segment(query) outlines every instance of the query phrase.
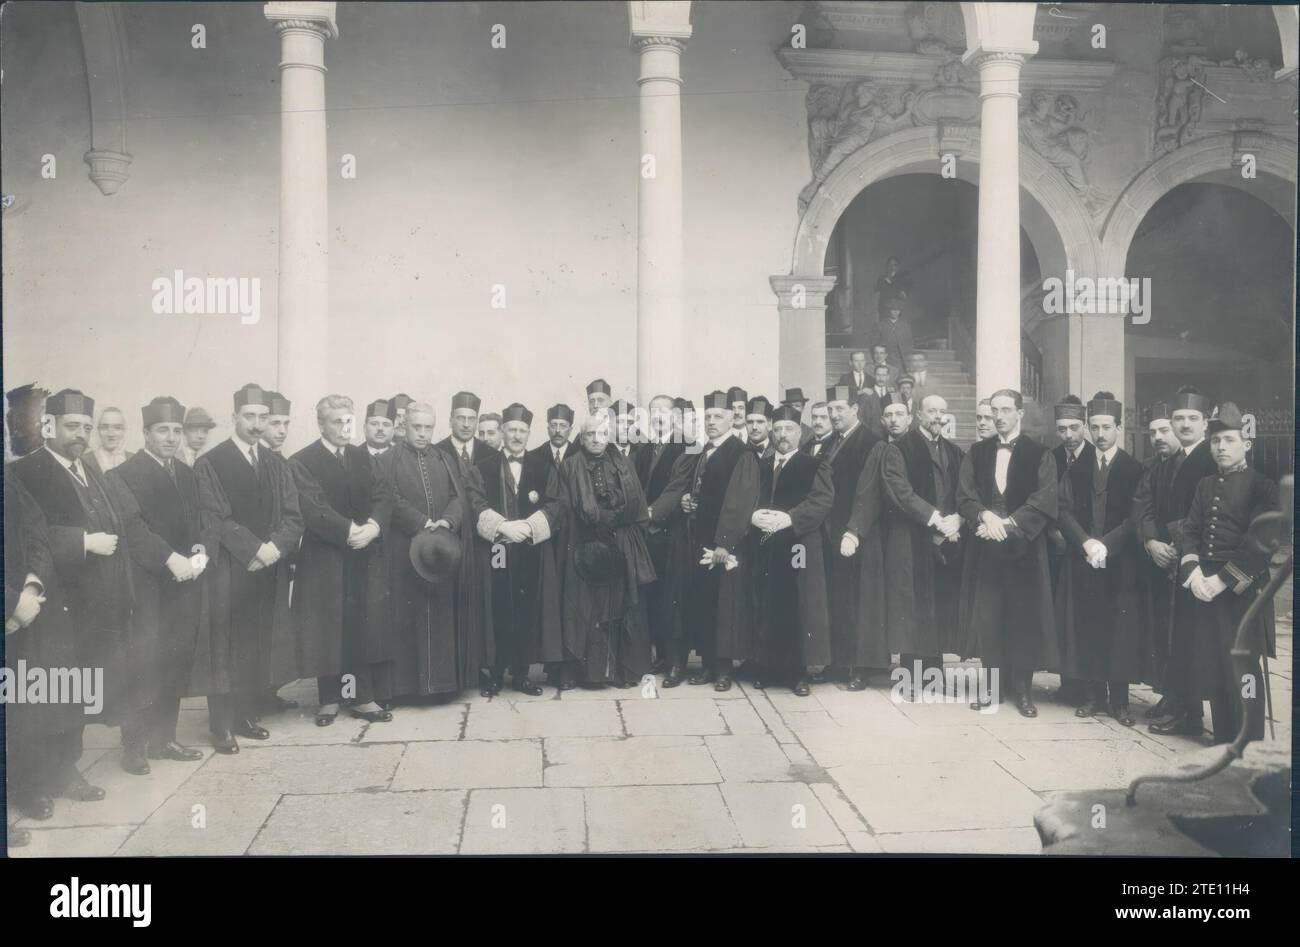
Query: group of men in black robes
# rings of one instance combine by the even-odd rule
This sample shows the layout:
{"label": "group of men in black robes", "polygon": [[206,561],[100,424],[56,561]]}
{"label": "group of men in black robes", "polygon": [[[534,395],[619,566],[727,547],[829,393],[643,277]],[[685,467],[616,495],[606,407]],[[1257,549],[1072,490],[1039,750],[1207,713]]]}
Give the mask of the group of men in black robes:
{"label": "group of men in black robes", "polygon": [[[659,394],[641,412],[599,378],[588,385],[585,417],[561,403],[546,410],[546,441],[528,450],[534,413],[518,402],[501,411],[499,450],[481,439],[478,397],[461,391],[451,400],[451,435],[434,443],[435,409],[404,394],[367,404],[359,445],[353,401],[333,394],[316,404],[320,438],[288,458],[279,453],[288,431],[288,399],[250,383],[233,394],[232,435],[187,465],[181,455],[186,408],[173,397],[157,397],[140,410],[145,447],[106,474],[83,459],[92,429],[93,399],[68,388],[46,399],[40,443],[5,471],[7,666],[103,668],[105,722],[121,726],[124,769],[147,775],[150,759],[199,760],[203,754],[176,741],[180,698],[205,695],[214,749],[235,754],[239,738],[268,739],[260,719],[279,686],[315,677],[320,695],[315,723],[328,727],[342,709],[371,723],[390,721],[396,700],[447,697],[470,687],[541,694],[530,670],[542,664],[553,687],[634,686],[655,670],[669,689],[686,682],[725,691],[742,672],[761,688],[778,681],[807,696],[811,684],[838,673],[853,692],[894,661],[917,676],[941,673],[945,653],[975,659],[1004,682],[1020,713],[1033,717],[1032,674],[1055,670],[1081,716],[1106,710],[1129,726],[1128,687],[1146,681],[1161,692],[1154,732],[1199,734],[1203,700],[1211,701],[1216,739],[1230,739],[1241,722],[1227,649],[1238,620],[1268,578],[1267,559],[1244,538],[1253,517],[1276,506],[1276,486],[1247,466],[1241,412],[1187,389],[1146,413],[1155,457],[1144,466],[1122,449],[1123,406],[1107,391],[1055,407],[1062,444],[1054,451],[1022,432],[1022,395],[1003,389],[981,403],[981,438],[965,453],[946,436],[947,404],[933,393],[914,403],[893,391],[866,403],[849,385],[834,385],[803,424],[808,400],[795,388],[778,404],[736,388],[707,393],[698,417],[691,401]],[[11,710],[10,786],[17,807],[38,819],[51,817],[55,795],[90,801],[104,796],[77,771],[85,714],[28,706]],[[1272,654],[1272,610],[1258,617],[1258,652]],[[986,709],[997,690],[980,688],[971,707]]]}

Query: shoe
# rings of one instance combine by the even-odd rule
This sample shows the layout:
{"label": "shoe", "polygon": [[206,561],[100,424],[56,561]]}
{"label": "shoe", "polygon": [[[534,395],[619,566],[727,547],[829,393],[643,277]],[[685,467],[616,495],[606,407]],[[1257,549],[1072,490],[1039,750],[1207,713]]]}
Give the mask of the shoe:
{"label": "shoe", "polygon": [[212,739],[214,750],[218,753],[230,755],[239,753],[240,748],[232,732],[228,730],[221,733],[212,733]]}
{"label": "shoe", "polygon": [[1112,705],[1109,709],[1111,715],[1121,726],[1128,727],[1134,726],[1135,722],[1132,716],[1128,705],[1116,706]]}
{"label": "shoe", "polygon": [[1162,735],[1200,736],[1203,732],[1203,719],[1199,717],[1192,717],[1186,714],[1181,714],[1167,720],[1155,722],[1148,727],[1150,733]]}
{"label": "shoe", "polygon": [[392,699],[388,700],[383,700],[377,701],[378,705],[384,710],[390,711],[394,709],[395,703]]}
{"label": "shoe", "polygon": [[82,774],[78,773],[57,795],[64,798],[85,802],[99,801],[105,798],[105,792],[102,788],[90,784]]}
{"label": "shoe", "polygon": [[257,740],[264,740],[269,739],[270,735],[269,731],[258,725],[255,721],[247,720],[238,721],[234,729],[235,734]]}
{"label": "shoe", "polygon": [[122,749],[121,764],[122,769],[129,774],[141,776],[149,775],[151,771],[146,755],[144,746],[139,744],[133,745],[124,745]]}
{"label": "shoe", "polygon": [[1031,696],[1027,693],[1018,696],[1016,702],[1017,708],[1021,715],[1027,718],[1037,718],[1038,712]]}
{"label": "shoe", "polygon": [[698,672],[687,679],[687,683],[693,686],[697,686],[711,683],[716,680],[716,676],[713,672],[703,669]]}
{"label": "shoe", "polygon": [[969,706],[971,710],[979,711],[993,705],[993,702],[991,698],[978,698],[970,702]]}
{"label": "shoe", "polygon": [[181,745],[174,740],[170,740],[160,746],[151,744],[148,750],[148,758],[153,759],[167,759],[186,762],[195,762],[203,759],[204,755],[201,751]]}
{"label": "shoe", "polygon": [[676,666],[672,666],[664,677],[661,686],[665,688],[671,688],[679,686],[682,682],[685,673],[683,668]]}
{"label": "shoe", "polygon": [[793,686],[792,691],[796,696],[805,697],[809,696],[811,692],[809,681],[801,678]]}
{"label": "shoe", "polygon": [[336,709],[334,713],[326,713],[318,710],[315,714],[315,724],[319,727],[326,727],[331,725],[335,722],[338,712]]}
{"label": "shoe", "polygon": [[1144,711],[1144,717],[1147,719],[1153,719],[1167,715],[1170,711],[1170,700],[1163,695],[1156,704]]}
{"label": "shoe", "polygon": [[767,686],[767,681],[761,676],[755,676],[751,683],[755,689],[764,690]]}
{"label": "shoe", "polygon": [[860,691],[865,690],[867,686],[867,682],[865,674],[855,669],[851,674],[847,684],[847,690],[852,691]]}
{"label": "shoe", "polygon": [[19,848],[29,846],[32,837],[31,833],[28,829],[14,826],[8,828],[8,848]]}
{"label": "shoe", "polygon": [[347,709],[349,714],[354,717],[372,723],[392,721],[393,717],[391,712],[385,710],[369,711],[361,710],[350,705]]}
{"label": "shoe", "polygon": [[1101,710],[1099,702],[1094,699],[1090,698],[1081,706],[1076,709],[1075,716],[1082,718],[1095,716]]}
{"label": "shoe", "polygon": [[51,819],[54,813],[54,802],[52,796],[45,794],[36,794],[15,801],[15,805],[24,817],[39,821],[45,821]]}
{"label": "shoe", "polygon": [[538,684],[525,677],[512,681],[512,689],[527,696],[541,696],[543,693],[543,688]]}
{"label": "shoe", "polygon": [[714,690],[718,692],[725,692],[730,690],[733,683],[732,679],[729,675],[723,674],[719,675],[714,685]]}

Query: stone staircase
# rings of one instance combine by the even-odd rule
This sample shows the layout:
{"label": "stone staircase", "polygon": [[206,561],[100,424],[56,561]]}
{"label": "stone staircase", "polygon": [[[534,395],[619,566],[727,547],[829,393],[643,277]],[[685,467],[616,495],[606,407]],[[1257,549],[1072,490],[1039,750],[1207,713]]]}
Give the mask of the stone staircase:
{"label": "stone staircase", "polygon": [[[941,395],[947,402],[949,411],[954,417],[956,425],[955,442],[965,450],[975,437],[976,386],[954,352],[947,348],[919,348],[927,357],[928,393]],[[827,347],[826,352],[826,383],[828,387],[834,384],[843,373],[849,370],[849,356],[856,349]]]}

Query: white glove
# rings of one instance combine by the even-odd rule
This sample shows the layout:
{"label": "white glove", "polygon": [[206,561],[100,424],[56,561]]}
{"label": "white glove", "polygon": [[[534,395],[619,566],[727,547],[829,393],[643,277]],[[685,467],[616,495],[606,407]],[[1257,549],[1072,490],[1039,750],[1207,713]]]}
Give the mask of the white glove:
{"label": "white glove", "polygon": [[855,554],[858,548],[859,544],[857,537],[850,533],[846,532],[843,536],[841,541],[840,552],[841,556],[846,558],[851,557]]}

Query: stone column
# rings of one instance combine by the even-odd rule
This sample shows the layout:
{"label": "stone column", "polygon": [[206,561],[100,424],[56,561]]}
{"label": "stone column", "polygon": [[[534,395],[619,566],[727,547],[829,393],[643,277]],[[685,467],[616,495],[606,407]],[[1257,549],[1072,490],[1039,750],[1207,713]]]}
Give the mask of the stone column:
{"label": "stone column", "polygon": [[964,57],[978,69],[980,78],[981,116],[978,214],[976,345],[976,377],[978,397],[986,397],[999,388],[1021,388],[1020,299],[1019,139],[1018,127],[1019,73],[1028,56],[1021,52],[975,48]]}
{"label": "stone column", "polygon": [[820,276],[775,275],[770,278],[770,284],[778,296],[779,318],[779,336],[778,397],[786,388],[801,387],[812,402],[820,401],[827,385],[825,333],[826,297],[836,283],[836,277]]}
{"label": "stone column", "polygon": [[637,170],[638,177],[637,400],[642,405],[658,393],[682,396],[685,339],[683,239],[683,193],[680,58],[690,33],[689,3],[657,4],[630,3],[632,47],[638,52],[640,140]]}
{"label": "stone column", "polygon": [[293,403],[292,424],[285,454],[317,437],[313,405],[327,393],[329,345],[328,274],[328,170],[324,54],[325,40],[338,37],[334,2],[269,2],[263,11],[280,36],[281,142],[279,235],[277,389]]}

